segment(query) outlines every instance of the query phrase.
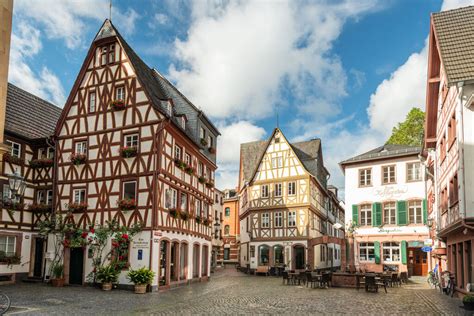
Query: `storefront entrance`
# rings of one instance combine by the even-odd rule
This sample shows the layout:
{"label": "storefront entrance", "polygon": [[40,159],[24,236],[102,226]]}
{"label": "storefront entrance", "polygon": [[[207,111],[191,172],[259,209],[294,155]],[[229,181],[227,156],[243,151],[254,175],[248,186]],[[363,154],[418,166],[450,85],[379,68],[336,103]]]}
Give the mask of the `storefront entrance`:
{"label": "storefront entrance", "polygon": [[420,276],[426,276],[428,272],[427,253],[422,251],[421,248],[408,248],[409,259],[408,262],[408,269],[409,275]]}

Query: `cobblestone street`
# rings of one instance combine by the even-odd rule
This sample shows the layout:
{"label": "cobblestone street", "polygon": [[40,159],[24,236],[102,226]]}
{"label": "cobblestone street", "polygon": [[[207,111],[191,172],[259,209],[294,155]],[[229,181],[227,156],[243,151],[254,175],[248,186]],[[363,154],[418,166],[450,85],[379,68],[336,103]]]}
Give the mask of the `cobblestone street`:
{"label": "cobblestone street", "polygon": [[350,314],[354,315],[369,314],[414,315],[467,315],[461,307],[462,303],[459,299],[449,298],[430,288],[424,283],[410,283],[400,288],[388,288],[388,295],[382,291],[378,293],[366,293],[362,290],[336,288],[324,289],[311,289],[304,286],[292,286],[282,285],[281,279],[272,277],[250,276],[237,272],[230,268],[214,274],[209,282],[197,283],[164,292],[144,295],[137,295],[128,291],[116,290],[105,292],[89,287],[75,287],[55,288],[40,284],[24,284],[4,286],[0,289],[11,297],[13,307],[10,313],[21,315],[89,315],[93,314],[108,315],[203,314]]}

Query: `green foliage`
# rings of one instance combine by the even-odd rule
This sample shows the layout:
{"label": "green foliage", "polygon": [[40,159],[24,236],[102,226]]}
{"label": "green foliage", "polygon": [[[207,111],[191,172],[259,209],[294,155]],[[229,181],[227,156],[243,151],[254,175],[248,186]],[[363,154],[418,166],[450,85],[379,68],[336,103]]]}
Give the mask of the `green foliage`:
{"label": "green foliage", "polygon": [[52,265],[52,276],[57,279],[59,279],[63,277],[64,272],[64,268],[63,264],[59,263],[54,263],[56,264]]}
{"label": "green foliage", "polygon": [[118,271],[114,265],[110,264],[103,267],[101,267],[97,270],[97,274],[96,277],[99,282],[104,283],[113,283],[117,282],[118,278],[120,272]]}
{"label": "green foliage", "polygon": [[149,269],[145,267],[135,270],[130,270],[127,275],[128,279],[136,285],[145,285],[150,284],[153,280],[155,273]]}
{"label": "green foliage", "polygon": [[474,303],[474,296],[472,295],[465,295],[463,298],[463,302],[468,303]]}
{"label": "green foliage", "polygon": [[398,123],[398,125],[392,129],[392,134],[386,144],[391,144],[410,145],[419,146],[423,143],[424,133],[424,129],[425,113],[418,108],[412,108],[409,113],[408,113],[404,122]]}

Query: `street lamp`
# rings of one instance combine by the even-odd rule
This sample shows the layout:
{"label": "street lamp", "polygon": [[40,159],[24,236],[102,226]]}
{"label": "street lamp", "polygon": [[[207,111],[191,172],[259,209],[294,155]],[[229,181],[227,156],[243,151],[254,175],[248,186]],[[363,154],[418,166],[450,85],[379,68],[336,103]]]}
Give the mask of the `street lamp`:
{"label": "street lamp", "polygon": [[26,187],[26,183],[24,178],[17,170],[12,174],[7,174],[8,181],[11,194],[11,196],[8,196],[4,197],[4,203],[6,202],[11,204],[15,204],[20,202],[21,198],[23,195]]}

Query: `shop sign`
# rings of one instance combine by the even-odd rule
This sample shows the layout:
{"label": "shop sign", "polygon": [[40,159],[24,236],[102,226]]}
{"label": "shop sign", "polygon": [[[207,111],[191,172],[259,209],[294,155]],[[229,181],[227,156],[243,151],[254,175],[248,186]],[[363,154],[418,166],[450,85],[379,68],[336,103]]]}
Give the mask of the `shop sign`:
{"label": "shop sign", "polygon": [[138,238],[138,239],[133,241],[132,249],[145,248],[149,248],[149,241],[142,238]]}
{"label": "shop sign", "polygon": [[159,237],[163,236],[162,235],[162,232],[158,231],[155,231],[154,234],[154,236]]}
{"label": "shop sign", "polygon": [[408,192],[408,187],[406,186],[396,186],[398,187],[392,186],[386,186],[382,189],[377,188],[373,190],[373,194],[383,199],[390,199],[399,198],[401,197]]}
{"label": "shop sign", "polygon": [[432,247],[426,246],[425,246],[420,249],[424,252],[431,252],[432,251]]}
{"label": "shop sign", "polygon": [[409,241],[408,243],[408,247],[420,248],[421,247],[425,246],[423,242],[421,241]]}
{"label": "shop sign", "polygon": [[433,246],[433,240],[431,239],[425,239],[424,242],[424,246]]}

